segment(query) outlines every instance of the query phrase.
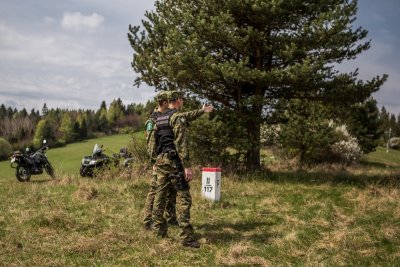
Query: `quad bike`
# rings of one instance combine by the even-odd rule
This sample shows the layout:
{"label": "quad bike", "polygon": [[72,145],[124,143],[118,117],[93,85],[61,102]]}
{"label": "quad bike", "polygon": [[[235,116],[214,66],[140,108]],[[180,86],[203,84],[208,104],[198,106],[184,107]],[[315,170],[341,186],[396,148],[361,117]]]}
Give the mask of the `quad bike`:
{"label": "quad bike", "polygon": [[118,166],[119,160],[119,155],[107,156],[109,155],[104,154],[103,145],[100,146],[96,143],[93,150],[93,154],[90,156],[84,156],[81,162],[80,173],[81,177],[94,177],[94,175],[98,172],[102,170],[111,168],[113,166]]}

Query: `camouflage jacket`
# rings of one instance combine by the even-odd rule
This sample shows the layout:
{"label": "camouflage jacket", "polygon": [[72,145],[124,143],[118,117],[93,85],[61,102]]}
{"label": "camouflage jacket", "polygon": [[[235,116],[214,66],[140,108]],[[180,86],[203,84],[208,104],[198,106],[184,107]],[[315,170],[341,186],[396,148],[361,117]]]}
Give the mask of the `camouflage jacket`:
{"label": "camouflage jacket", "polygon": [[[187,112],[180,112],[178,111],[170,117],[170,124],[173,129],[174,135],[175,136],[174,141],[175,147],[184,167],[186,168],[191,166],[190,161],[189,155],[188,138],[188,123],[195,120],[201,116],[205,112],[201,109]],[[156,126],[151,133],[150,139],[148,143],[148,150],[150,157],[151,162],[153,165],[157,157],[156,150],[156,140],[155,136]]]}
{"label": "camouflage jacket", "polygon": [[145,123],[145,134],[146,140],[147,152],[150,157],[150,164],[154,164],[155,161],[154,152],[156,150],[155,133],[155,126],[156,120],[158,115],[163,114],[156,109],[155,109]]}

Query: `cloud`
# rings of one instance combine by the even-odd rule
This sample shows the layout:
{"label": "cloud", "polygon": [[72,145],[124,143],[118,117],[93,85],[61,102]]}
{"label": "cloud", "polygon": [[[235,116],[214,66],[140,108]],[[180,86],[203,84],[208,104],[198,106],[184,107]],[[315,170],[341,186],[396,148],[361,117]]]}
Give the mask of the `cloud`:
{"label": "cloud", "polygon": [[64,13],[64,15],[61,22],[62,27],[66,29],[70,29],[79,31],[82,30],[93,30],[100,26],[104,20],[104,17],[95,13],[93,13],[90,15],[85,16],[79,12],[74,12],[76,13]]}
{"label": "cloud", "polygon": [[45,68],[63,67],[71,70],[76,69],[80,73],[88,73],[97,77],[106,78],[118,76],[122,73],[130,75],[129,56],[124,54],[120,51],[109,51],[104,48],[97,46],[93,40],[85,40],[83,37],[78,40],[70,36],[60,34],[56,35],[24,34],[17,31],[0,23],[0,34],[2,37],[0,40],[0,56],[3,61],[8,61],[14,64],[18,62],[23,63],[38,64],[42,69]]}
{"label": "cloud", "polygon": [[144,102],[154,95],[154,89],[144,86],[139,89],[132,86],[134,74],[130,65],[131,55],[119,50],[110,50],[98,44],[98,40],[94,39],[92,35],[87,39],[85,33],[78,36],[61,33],[25,33],[7,25],[0,21],[0,70],[0,103],[12,104],[19,108],[40,108],[45,101],[50,107],[73,108],[98,108],[103,99],[109,104],[114,99],[120,97],[125,103],[136,102]]}

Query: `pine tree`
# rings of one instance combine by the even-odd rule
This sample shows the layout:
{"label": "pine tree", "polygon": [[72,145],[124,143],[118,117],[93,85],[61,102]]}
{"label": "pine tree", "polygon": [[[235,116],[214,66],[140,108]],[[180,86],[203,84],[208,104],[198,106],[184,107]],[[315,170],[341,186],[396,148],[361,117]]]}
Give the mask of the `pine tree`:
{"label": "pine tree", "polygon": [[[364,103],[355,105],[350,109],[350,116],[346,123],[350,132],[353,136],[357,138],[359,144],[364,153],[368,153],[374,151],[377,146],[379,145],[379,141],[384,132],[382,128],[382,118],[377,107],[377,101],[371,98]],[[384,109],[383,112],[387,112]]]}
{"label": "pine tree", "polygon": [[0,118],[2,118],[6,117],[7,113],[7,110],[4,104],[3,103],[0,107]]}
{"label": "pine tree", "polygon": [[277,104],[285,109],[291,99],[305,99],[322,101],[326,105],[349,106],[363,101],[379,88],[386,78],[378,76],[367,82],[357,81],[357,71],[350,73],[337,73],[333,64],[352,59],[370,47],[370,42],[361,42],[367,35],[367,30],[352,27],[357,9],[357,1],[335,0],[298,1],[250,0],[245,1],[227,0],[166,0],[155,2],[156,11],[146,13],[147,20],[143,21],[144,31],[140,31],[140,26],[129,27],[128,39],[134,51],[132,66],[137,73],[136,86],[144,82],[160,90],[178,88],[202,99],[209,99],[231,117],[226,123],[244,122],[241,126],[246,134],[244,142],[248,142],[246,158],[248,168],[258,168],[260,160],[260,125],[271,120],[277,110]]}
{"label": "pine tree", "polygon": [[100,107],[100,110],[104,109],[107,110],[107,106],[105,101],[103,100]]}
{"label": "pine tree", "polygon": [[41,113],[42,117],[45,117],[48,113],[49,111],[46,103],[45,102],[42,108],[42,115]]}
{"label": "pine tree", "polygon": [[101,109],[99,114],[97,128],[98,131],[107,133],[109,129],[109,124],[107,118],[107,110],[105,109]]}
{"label": "pine tree", "polygon": [[87,118],[83,117],[79,124],[79,138],[82,140],[86,139],[88,135],[88,128],[87,124],[86,119]]}
{"label": "pine tree", "polygon": [[400,137],[400,112],[397,117],[396,130],[396,137]]}
{"label": "pine tree", "polygon": [[[384,133],[389,131],[389,114],[384,106],[382,106],[379,116],[380,120],[380,130]],[[387,136],[385,133],[383,136],[383,141],[386,142],[387,140]]]}
{"label": "pine tree", "polygon": [[389,124],[389,129],[391,129],[391,137],[393,137],[397,135],[397,125],[396,116],[393,114],[390,115]]}
{"label": "pine tree", "polygon": [[329,110],[319,103],[305,101],[303,100],[292,100],[287,114],[289,118],[288,122],[282,125],[279,137],[280,144],[288,156],[298,156],[300,164],[322,162],[326,160],[327,155],[329,155],[330,146],[337,141],[335,130],[330,124]]}
{"label": "pine tree", "polygon": [[12,118],[12,117],[14,113],[13,109],[10,107],[8,107],[6,112],[6,116],[10,118]]}
{"label": "pine tree", "polygon": [[26,109],[24,108],[20,111],[21,117],[27,117],[28,115],[28,113]]}
{"label": "pine tree", "polygon": [[74,140],[79,140],[80,138],[80,125],[78,121],[75,121],[73,124],[73,136]]}

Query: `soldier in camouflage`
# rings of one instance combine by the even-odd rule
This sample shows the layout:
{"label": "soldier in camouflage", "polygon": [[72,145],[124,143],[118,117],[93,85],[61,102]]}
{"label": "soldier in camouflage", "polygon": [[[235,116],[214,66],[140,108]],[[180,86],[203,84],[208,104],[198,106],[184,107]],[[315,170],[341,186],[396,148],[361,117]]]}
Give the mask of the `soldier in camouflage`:
{"label": "soldier in camouflage", "polygon": [[[155,146],[154,137],[153,139],[154,132],[154,128],[157,117],[163,113],[168,109],[168,91],[161,91],[156,95],[155,100],[158,104],[158,108],[154,110],[145,124],[145,128],[147,148],[150,156]],[[144,216],[143,220],[145,229],[150,229],[152,226],[152,213],[155,194],[156,193],[157,177],[154,164],[156,160],[155,156],[150,158],[150,163],[153,167],[152,180],[151,178],[150,190],[147,196],[144,209]],[[167,196],[167,202],[165,211],[164,215],[167,221],[171,225],[177,225],[176,212],[175,208],[176,200],[176,191],[174,187],[170,186]]]}
{"label": "soldier in camouflage", "polygon": [[206,112],[207,113],[212,111],[214,107],[205,105],[199,110],[188,112],[180,112],[183,105],[183,98],[181,93],[177,91],[172,91],[169,96],[169,109],[161,115],[157,117],[154,137],[156,146],[152,153],[156,156],[156,174],[157,172],[156,192],[153,209],[153,228],[158,236],[164,237],[167,236],[167,223],[163,216],[164,211],[167,201],[168,189],[172,184],[177,191],[177,207],[178,221],[181,232],[182,244],[184,246],[199,248],[200,244],[195,240],[194,235],[193,228],[190,222],[190,211],[192,200],[189,189],[189,183],[193,178],[188,148],[188,122],[196,119]]}

